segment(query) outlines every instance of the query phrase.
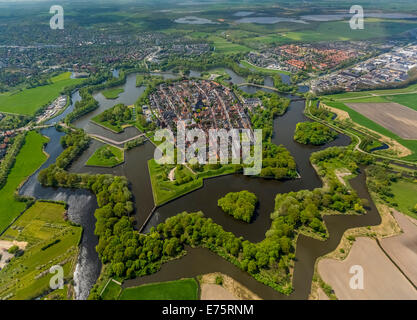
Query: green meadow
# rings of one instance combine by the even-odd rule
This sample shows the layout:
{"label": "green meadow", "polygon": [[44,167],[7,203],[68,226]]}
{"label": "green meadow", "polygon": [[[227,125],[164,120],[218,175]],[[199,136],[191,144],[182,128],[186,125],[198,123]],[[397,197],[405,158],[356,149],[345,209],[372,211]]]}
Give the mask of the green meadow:
{"label": "green meadow", "polygon": [[104,290],[101,295],[101,298],[104,300],[117,300],[122,290],[122,287],[111,279],[106,286]]}
{"label": "green meadow", "polygon": [[213,33],[199,32],[194,32],[190,34],[191,39],[192,38],[202,38],[207,41],[212,42],[214,47],[215,47],[215,52],[218,53],[224,54],[235,53],[248,52],[252,50],[252,49],[246,46],[231,42],[222,37],[211,34]]}
{"label": "green meadow", "polygon": [[350,100],[339,100],[340,102],[359,103],[385,103],[394,102],[402,105],[408,107],[417,111],[417,93],[412,93],[408,94],[385,95],[378,96],[362,97],[361,97]]}
{"label": "green meadow", "polygon": [[122,291],[119,297],[119,300],[199,300],[198,292],[199,288],[197,281],[192,278],[190,279],[183,279],[174,281],[158,283],[148,284],[137,287],[127,288]]}
{"label": "green meadow", "polygon": [[417,183],[405,180],[400,180],[392,184],[391,187],[392,192],[394,195],[392,202],[397,203],[399,211],[410,216],[415,219],[417,219],[417,212],[413,211],[413,209],[417,204]]}
{"label": "green meadow", "polygon": [[356,99],[368,97],[369,98],[376,96],[396,95],[401,94],[417,93],[417,84],[413,84],[405,88],[397,89],[391,89],[375,90],[355,92],[348,92],[325,96],[327,98],[338,100],[336,101],[349,99],[349,101],[355,101]]}
{"label": "green meadow", "polygon": [[341,41],[354,40],[363,40],[375,38],[382,38],[387,37],[404,32],[417,27],[417,23],[415,21],[399,20],[388,20],[369,18],[365,20],[364,29],[353,30],[350,28],[349,21],[335,21],[319,23],[317,27],[311,30],[293,31],[281,33],[281,40],[286,39],[292,41],[305,41],[309,42],[314,41],[328,41],[337,40]]}
{"label": "green meadow", "polygon": [[33,131],[28,132],[23,146],[17,156],[15,163],[8,176],[6,184],[0,191],[0,232],[4,230],[25,208],[25,203],[23,202],[16,201],[14,194],[18,187],[46,161],[47,157],[43,150],[43,145],[49,140],[37,132]]}
{"label": "green meadow", "polygon": [[51,78],[51,84],[29,89],[23,89],[22,91],[8,92],[0,95],[0,111],[17,114],[28,115],[34,115],[38,109],[52,101],[59,96],[63,89],[71,85],[78,84],[84,81],[84,79],[70,79],[71,72],[66,72]]}
{"label": "green meadow", "polygon": [[124,92],[124,89],[120,88],[113,88],[109,89],[102,91],[101,92],[106,99],[117,99],[120,94]]}
{"label": "green meadow", "polygon": [[[50,287],[49,283],[52,276],[49,272],[49,268],[54,265],[62,265],[66,282],[72,278],[78,254],[78,246],[82,233],[82,228],[71,224],[64,220],[65,207],[61,204],[38,201],[30,208],[1,236],[0,240],[26,242],[27,244],[22,254],[17,254],[4,269],[0,271],[0,299],[6,297],[15,300],[33,299],[49,291]],[[64,289],[49,294],[49,298],[60,299],[66,299],[67,284]]]}

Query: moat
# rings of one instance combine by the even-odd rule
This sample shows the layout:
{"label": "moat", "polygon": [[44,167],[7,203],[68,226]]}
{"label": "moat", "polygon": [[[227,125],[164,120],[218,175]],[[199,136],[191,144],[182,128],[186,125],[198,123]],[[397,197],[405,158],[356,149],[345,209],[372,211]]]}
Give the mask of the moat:
{"label": "moat", "polygon": [[[241,174],[234,174],[206,180],[203,187],[155,209],[147,164],[147,160],[153,159],[154,147],[150,142],[126,152],[125,163],[111,169],[86,167],[85,162],[103,143],[93,140],[88,148],[71,166],[70,171],[81,173],[107,173],[126,176],[130,183],[136,206],[136,228],[146,232],[167,218],[184,211],[192,212],[201,211],[226,230],[253,242],[258,242],[263,240],[271,222],[270,215],[274,209],[274,202],[276,194],[307,189],[311,190],[322,186],[322,182],[309,162],[310,155],[314,152],[332,146],[348,146],[351,138],[340,134],[336,140],[319,148],[298,144],[293,139],[296,123],[309,120],[303,113],[305,101],[292,101],[286,113],[274,121],[274,143],[284,145],[295,159],[301,178],[292,180],[280,181],[249,177]],[[273,289],[258,282],[253,278],[230,263],[206,249],[187,249],[188,253],[185,257],[163,265],[161,270],[153,275],[127,281],[123,286],[132,286],[145,283],[191,277],[205,273],[218,271],[229,275],[263,298],[268,299],[306,299],[309,293],[316,259],[336,248],[345,230],[354,227],[379,224],[380,217],[367,191],[363,169],[361,174],[350,182],[361,198],[367,198],[370,204],[367,215],[357,216],[326,216],[324,219],[330,235],[328,241],[321,241],[302,236],[297,239],[295,271],[293,281],[294,293],[289,296],[282,295]],[[86,299],[102,268],[95,249],[98,240],[94,233],[95,218],[93,214],[97,206],[94,194],[84,190],[55,189],[42,187],[37,180],[37,171],[21,189],[21,193],[41,199],[61,200],[69,203],[69,215],[71,220],[82,225],[84,229],[80,255],[75,276],[77,299]],[[113,133],[90,122],[91,118],[118,103],[133,104],[146,88],[136,86],[136,74],[129,74],[123,87],[124,91],[116,100],[108,100],[100,93],[95,93],[94,97],[99,103],[99,108],[76,121],[73,125],[83,129],[88,133],[98,134],[117,141],[122,141],[138,134],[138,130],[130,127],[120,134]],[[225,214],[217,207],[217,200],[227,193],[242,190],[249,190],[257,195],[260,203],[254,220],[250,225],[240,222]],[[45,150],[50,156],[41,169],[50,165],[63,150],[58,140],[63,134],[52,128],[41,130],[50,140]],[[72,104],[59,118],[65,117],[80,98],[77,91],[72,96]],[[231,70],[227,70],[235,84],[243,83],[244,79],[235,74]],[[244,91],[251,92],[259,89],[252,87],[241,87]],[[172,74],[166,72],[165,77],[172,78]],[[197,77],[199,72],[192,72]]]}

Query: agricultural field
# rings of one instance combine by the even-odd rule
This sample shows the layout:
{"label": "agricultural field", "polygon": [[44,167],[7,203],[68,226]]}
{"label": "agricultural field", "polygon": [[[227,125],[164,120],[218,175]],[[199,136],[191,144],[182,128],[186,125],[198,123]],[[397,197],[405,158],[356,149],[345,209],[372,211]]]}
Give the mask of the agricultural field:
{"label": "agricultural field", "polygon": [[175,281],[165,282],[160,283],[148,284],[137,287],[127,288],[122,291],[119,297],[119,300],[199,300],[199,287],[197,281],[192,278],[190,279],[183,279]]}
{"label": "agricultural field", "polygon": [[21,243],[26,243],[25,249],[13,257],[8,265],[0,271],[0,297],[12,299],[34,299],[50,291],[49,281],[52,276],[49,272],[49,268],[54,265],[60,265],[64,268],[65,288],[49,294],[49,299],[67,299],[68,283],[72,278],[78,254],[78,246],[82,233],[82,228],[65,221],[65,206],[60,204],[38,201],[30,208],[1,236],[0,241],[17,241]]}
{"label": "agricultural field", "polygon": [[251,51],[251,48],[235,43],[229,41],[222,37],[214,35],[209,33],[205,33],[201,32],[202,33],[194,33],[190,35],[191,37],[196,38],[201,38],[203,37],[206,41],[211,42],[212,42],[216,53],[225,54],[236,53],[247,52]]}
{"label": "agricultural field", "polygon": [[337,101],[350,100],[355,100],[359,98],[379,96],[397,95],[402,94],[408,94],[417,93],[417,84],[414,84],[407,87],[398,89],[392,89],[374,90],[366,91],[352,92],[348,92],[326,96],[326,98],[332,99]]}
{"label": "agricultural field", "polygon": [[392,202],[397,204],[399,211],[412,217],[417,220],[417,213],[413,209],[417,204],[417,183],[401,179],[399,181],[392,183],[391,188],[392,192],[394,195]]}
{"label": "agricultural field", "polygon": [[[333,288],[337,297],[342,300],[365,300],[380,299],[385,300],[389,299],[400,300],[412,300],[417,299],[417,292],[410,283],[399,270],[383,252],[374,239],[362,237],[356,239],[347,258],[341,261],[328,258],[318,261],[318,271],[323,280]],[[352,265],[358,265],[363,268],[364,276],[364,288],[361,290],[352,290],[349,285],[352,275],[349,271]]]}
{"label": "agricultural field", "polygon": [[405,216],[400,212],[394,210],[392,214],[402,230],[402,233],[396,236],[383,238],[380,241],[381,246],[390,257],[398,266],[410,280],[415,285],[417,285],[417,268],[415,267],[417,264],[417,243],[416,239],[417,229],[417,221]]}
{"label": "agricultural field", "polygon": [[408,156],[403,158],[403,160],[413,161],[417,161],[417,140],[412,140],[404,139],[387,129],[358,112],[352,109],[345,105],[345,103],[338,101],[331,101],[323,100],[323,102],[331,107],[347,112],[352,120],[354,122],[371,130],[395,140],[405,147],[411,150],[412,154]]}
{"label": "agricultural field", "polygon": [[358,112],[404,139],[417,140],[417,111],[411,109],[396,103],[356,103],[348,102],[350,103],[345,103],[348,107]]}
{"label": "agricultural field", "polygon": [[103,145],[95,151],[93,155],[90,157],[86,163],[87,166],[112,167],[118,165],[124,162],[124,151],[116,147],[108,145]]}
{"label": "agricultural field", "polygon": [[120,88],[113,88],[109,89],[102,91],[101,92],[106,99],[117,99],[120,94],[124,92],[124,89]]}
{"label": "agricultural field", "polygon": [[16,161],[8,176],[6,184],[0,191],[0,233],[25,209],[26,203],[17,201],[14,196],[15,192],[20,185],[46,161],[47,157],[43,150],[43,145],[49,140],[37,132],[33,131],[28,132],[23,146],[17,156]]}
{"label": "agricultural field", "polygon": [[336,21],[320,23],[315,30],[307,30],[299,32],[289,32],[284,36],[287,38],[296,41],[326,41],[339,40],[343,41],[352,40],[364,40],[374,38],[382,38],[407,31],[416,27],[416,23],[412,21],[394,20],[386,20],[373,18],[365,19],[365,28],[362,30],[350,30],[349,21]]}
{"label": "agricultural field", "polygon": [[71,85],[78,84],[84,81],[84,79],[70,79],[71,74],[70,72],[66,72],[51,78],[51,84],[29,89],[24,89],[21,91],[4,93],[0,95],[0,111],[5,112],[24,115],[34,115],[38,109],[52,101],[59,96],[63,89]]}
{"label": "agricultural field", "polygon": [[[251,47],[259,47],[263,45],[278,45],[295,42],[341,41],[356,40],[363,40],[379,38],[385,38],[394,35],[399,34],[417,27],[417,22],[412,20],[396,20],[376,18],[365,18],[365,28],[362,30],[351,30],[349,24],[349,20],[316,22],[317,21],[311,21],[307,24],[284,22],[273,24],[242,24],[238,27],[245,29],[242,36],[239,36],[239,32],[233,33],[233,39],[236,41],[243,41],[244,44]],[[246,31],[251,31],[252,35],[248,36]]]}

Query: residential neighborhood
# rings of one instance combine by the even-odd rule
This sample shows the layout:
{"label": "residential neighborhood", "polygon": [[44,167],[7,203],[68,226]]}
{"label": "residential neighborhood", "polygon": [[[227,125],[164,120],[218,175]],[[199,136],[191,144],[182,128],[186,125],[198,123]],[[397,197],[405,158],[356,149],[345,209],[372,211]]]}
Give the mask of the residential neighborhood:
{"label": "residential neighborhood", "polygon": [[407,79],[409,75],[409,71],[413,68],[417,67],[417,44],[403,47],[396,47],[389,52],[379,55],[375,57],[359,63],[349,68],[312,80],[310,84],[312,92],[327,92],[343,87],[344,91],[354,91],[362,88],[371,87],[386,83],[390,83],[401,82]]}

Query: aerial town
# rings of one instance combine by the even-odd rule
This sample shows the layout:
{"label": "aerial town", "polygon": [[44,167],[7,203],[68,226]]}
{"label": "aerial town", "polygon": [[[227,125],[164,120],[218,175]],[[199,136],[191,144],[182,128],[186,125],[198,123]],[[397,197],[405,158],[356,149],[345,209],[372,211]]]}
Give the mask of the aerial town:
{"label": "aerial town", "polygon": [[230,129],[234,128],[247,129],[251,128],[250,121],[245,112],[243,106],[235,95],[232,90],[213,81],[201,80],[182,80],[184,81],[175,82],[168,84],[162,84],[157,88],[156,92],[150,95],[150,107],[163,127],[174,128],[178,121],[185,121],[187,128],[198,128],[203,129],[206,133],[210,129]]}
{"label": "aerial town", "polygon": [[310,85],[313,92],[327,92],[341,88],[345,91],[354,91],[363,88],[372,87],[386,83],[402,82],[408,78],[408,74],[411,69],[417,66],[417,44],[403,47],[396,47],[389,52],[382,54],[359,63],[349,68],[338,71],[312,80]]}

